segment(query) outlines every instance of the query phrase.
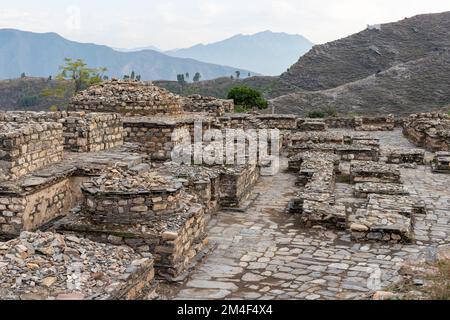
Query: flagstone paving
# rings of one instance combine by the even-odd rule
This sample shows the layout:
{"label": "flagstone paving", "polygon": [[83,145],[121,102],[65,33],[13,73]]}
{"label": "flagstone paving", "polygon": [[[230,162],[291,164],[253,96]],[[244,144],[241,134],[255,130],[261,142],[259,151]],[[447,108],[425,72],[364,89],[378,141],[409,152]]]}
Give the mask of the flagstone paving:
{"label": "flagstone paving", "polygon": [[[450,243],[450,175],[433,174],[428,166],[421,166],[417,169],[402,169],[402,180],[413,195],[425,201],[428,211],[427,215],[417,216],[415,225],[416,243],[412,245],[394,245],[374,243],[358,243],[351,241],[348,232],[322,229],[309,229],[298,225],[295,218],[284,211],[295,192],[295,175],[285,171],[287,160],[283,159],[283,167],[280,173],[271,177],[261,177],[254,191],[260,195],[246,212],[220,212],[212,219],[208,230],[214,249],[179,289],[174,298],[179,299],[299,299],[315,300],[320,299],[366,299],[372,291],[389,286],[399,280],[398,271],[403,261],[411,258],[428,257],[434,254],[436,246]],[[408,146],[408,141],[401,136],[401,132],[396,131],[385,133],[374,133],[381,138],[382,146]]]}

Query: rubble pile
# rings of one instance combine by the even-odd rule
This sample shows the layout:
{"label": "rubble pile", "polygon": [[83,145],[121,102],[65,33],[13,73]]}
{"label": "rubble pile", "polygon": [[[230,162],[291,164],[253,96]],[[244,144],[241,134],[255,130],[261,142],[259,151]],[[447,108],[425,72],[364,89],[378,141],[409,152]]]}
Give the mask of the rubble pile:
{"label": "rubble pile", "polygon": [[154,273],[152,257],[143,258],[128,247],[118,247],[97,243],[72,236],[64,236],[52,233],[37,233],[23,232],[20,237],[5,243],[0,243],[0,297],[5,300],[110,300],[123,299],[127,300],[147,298],[154,290]]}

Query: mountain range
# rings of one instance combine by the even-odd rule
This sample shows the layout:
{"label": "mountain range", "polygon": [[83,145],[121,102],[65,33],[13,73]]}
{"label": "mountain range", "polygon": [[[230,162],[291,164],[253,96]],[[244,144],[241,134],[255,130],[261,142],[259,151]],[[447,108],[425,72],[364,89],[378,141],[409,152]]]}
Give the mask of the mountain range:
{"label": "mountain range", "polygon": [[304,54],[308,52],[312,47],[313,43],[301,35],[293,35],[285,33],[276,33],[269,31],[265,31],[251,35],[244,35],[240,34],[225,40],[205,45],[199,44],[189,48],[166,51],[165,53],[172,56],[183,58],[191,58],[210,63],[235,66],[241,68],[255,71],[261,74],[271,76],[279,75],[284,72]]}
{"label": "mountain range", "polygon": [[106,46],[71,41],[64,38],[55,33],[38,33],[28,32],[11,29],[0,29],[0,79],[16,78],[24,72],[27,76],[40,77],[47,77],[58,73],[59,66],[64,63],[64,58],[82,59],[91,67],[107,67],[109,76],[121,77],[134,71],[141,76],[143,80],[155,80],[159,79],[176,80],[178,74],[188,73],[193,76],[198,71],[204,80],[213,79],[219,77],[235,75],[235,71],[240,71],[242,77],[246,77],[249,73],[256,74],[249,70],[201,62],[193,59],[173,57],[153,50],[146,50],[130,52],[120,52]]}

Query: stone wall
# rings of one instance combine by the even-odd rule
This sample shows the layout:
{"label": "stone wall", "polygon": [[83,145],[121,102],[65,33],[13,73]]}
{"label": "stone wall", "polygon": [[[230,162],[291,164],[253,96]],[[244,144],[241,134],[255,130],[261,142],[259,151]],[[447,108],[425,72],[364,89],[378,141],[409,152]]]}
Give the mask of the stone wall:
{"label": "stone wall", "polygon": [[191,127],[184,123],[169,119],[163,120],[158,120],[147,118],[127,118],[124,120],[125,138],[125,142],[132,142],[139,145],[139,151],[150,155],[152,160],[156,160],[163,161],[171,159],[172,150],[177,146],[183,143],[187,137],[190,138],[189,136]]}
{"label": "stone wall", "polygon": [[120,115],[112,113],[95,113],[75,112],[31,112],[15,111],[11,112],[0,113],[0,122],[28,123],[33,122],[57,122],[63,125],[64,148],[69,151],[78,152],[92,152],[104,150],[123,145],[123,123]]}
{"label": "stone wall", "polygon": [[248,164],[240,166],[223,167],[220,178],[220,202],[222,206],[228,208],[239,207],[248,199],[259,177],[259,168],[254,164]]}
{"label": "stone wall", "polygon": [[218,99],[214,97],[207,97],[196,94],[183,98],[182,107],[185,112],[205,113],[210,113],[218,116],[222,116],[226,113],[234,113],[234,104],[233,100]]}
{"label": "stone wall", "polygon": [[81,188],[84,196],[83,207],[83,214],[96,223],[115,224],[120,224],[124,225],[135,224],[157,218],[158,216],[170,214],[179,209],[181,193],[181,185],[170,188],[157,190],[139,191],[103,191],[97,188],[91,187],[87,183]]}
{"label": "stone wall", "polygon": [[403,134],[407,137],[409,141],[416,145],[431,151],[450,151],[450,117],[449,115],[434,113],[423,113],[421,114],[416,114],[412,115],[404,121]]}
{"label": "stone wall", "polygon": [[12,238],[17,236],[23,231],[33,231],[56,218],[67,213],[76,203],[72,192],[70,178],[64,178],[58,180],[46,183],[43,181],[41,185],[34,186],[29,190],[25,192],[15,193],[10,190],[7,192],[0,192],[0,235],[4,238]]}
{"label": "stone wall", "polygon": [[69,113],[62,121],[64,127],[65,149],[74,152],[93,152],[110,149],[119,146],[123,145],[123,125],[122,118],[117,114],[98,113],[82,114]]}
{"label": "stone wall", "polygon": [[398,123],[393,115],[387,115],[389,116],[371,117],[363,117],[341,118],[329,118],[325,119],[326,124],[331,128],[353,129],[357,131],[392,131]]}
{"label": "stone wall", "polygon": [[450,173],[450,152],[437,152],[434,159],[433,158],[432,167],[433,171],[439,173]]}
{"label": "stone wall", "polygon": [[61,123],[16,123],[12,122],[6,123],[2,122],[0,125],[0,180],[13,180],[18,178],[45,166],[58,162],[62,159],[63,145],[63,129]]}
{"label": "stone wall", "polygon": [[175,115],[183,112],[182,104],[180,97],[165,90],[155,86],[151,83],[147,82],[114,80],[107,81],[81,92],[72,98],[68,110],[73,111],[100,112],[108,112],[119,113],[123,115],[130,116]]}

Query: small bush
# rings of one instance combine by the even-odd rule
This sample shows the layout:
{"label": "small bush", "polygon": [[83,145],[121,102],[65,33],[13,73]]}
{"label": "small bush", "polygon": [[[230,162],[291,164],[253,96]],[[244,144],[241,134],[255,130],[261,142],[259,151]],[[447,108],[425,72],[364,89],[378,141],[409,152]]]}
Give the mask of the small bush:
{"label": "small bush", "polygon": [[325,112],[317,110],[313,111],[310,111],[308,114],[308,118],[317,119],[321,118],[325,118],[326,116]]}
{"label": "small bush", "polygon": [[19,99],[18,104],[21,107],[27,107],[36,106],[39,102],[39,96],[35,95],[28,96],[27,94],[27,96],[23,96]]}

